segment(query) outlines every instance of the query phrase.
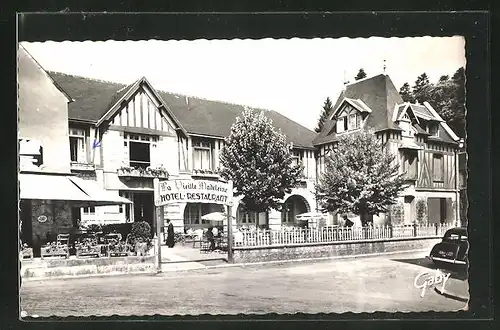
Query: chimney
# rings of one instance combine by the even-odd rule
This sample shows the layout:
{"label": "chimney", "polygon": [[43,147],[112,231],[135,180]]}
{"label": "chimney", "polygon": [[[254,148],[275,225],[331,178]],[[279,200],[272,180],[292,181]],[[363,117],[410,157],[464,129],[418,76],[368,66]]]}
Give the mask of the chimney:
{"label": "chimney", "polygon": [[345,87],[349,82],[348,80],[347,82],[346,71],[345,69],[344,72],[344,79],[343,83]]}

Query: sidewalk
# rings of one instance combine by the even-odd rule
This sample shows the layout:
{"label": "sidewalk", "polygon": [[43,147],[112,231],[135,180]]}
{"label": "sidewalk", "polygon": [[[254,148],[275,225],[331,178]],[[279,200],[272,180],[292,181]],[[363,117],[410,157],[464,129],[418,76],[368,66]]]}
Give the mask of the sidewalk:
{"label": "sidewalk", "polygon": [[211,268],[215,266],[224,267],[230,265],[223,259],[227,259],[227,254],[223,254],[215,252],[206,254],[202,254],[196,249],[189,246],[177,245],[173,248],[169,248],[166,246],[162,246],[161,252],[162,262],[162,271],[166,272],[173,271],[182,271]]}

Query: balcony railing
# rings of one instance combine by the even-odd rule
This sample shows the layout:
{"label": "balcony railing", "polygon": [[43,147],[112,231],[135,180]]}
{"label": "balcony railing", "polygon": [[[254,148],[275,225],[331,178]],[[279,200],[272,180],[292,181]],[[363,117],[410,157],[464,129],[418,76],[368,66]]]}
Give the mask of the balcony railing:
{"label": "balcony railing", "polygon": [[162,167],[154,168],[148,167],[144,168],[138,167],[122,167],[117,170],[118,177],[133,177],[154,178],[156,177],[161,178],[168,179],[169,175],[168,171]]}
{"label": "balcony railing", "polygon": [[193,169],[192,174],[193,177],[197,177],[214,178],[220,178],[220,170],[201,169]]}

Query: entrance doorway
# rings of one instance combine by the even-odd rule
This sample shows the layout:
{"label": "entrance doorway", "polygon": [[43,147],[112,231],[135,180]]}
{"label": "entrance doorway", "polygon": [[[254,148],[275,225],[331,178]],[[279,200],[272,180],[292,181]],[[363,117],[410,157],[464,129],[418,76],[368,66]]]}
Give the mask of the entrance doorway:
{"label": "entrance doorway", "polygon": [[415,201],[415,197],[409,195],[404,197],[404,223],[407,224],[412,224],[416,219]]}
{"label": "entrance doorway", "polygon": [[449,208],[447,204],[451,204],[451,198],[448,203],[447,198],[428,198],[428,215],[429,223],[433,223],[442,224],[447,222],[447,217]]}
{"label": "entrance doorway", "polygon": [[155,232],[154,209],[154,199],[153,192],[134,192],[132,197],[133,203],[133,210],[134,222],[144,221],[148,223],[151,227],[152,236]]}
{"label": "entrance doorway", "polygon": [[283,209],[281,215],[282,224],[295,225],[296,223],[296,216],[303,213],[309,212],[310,208],[307,202],[304,197],[297,195],[292,195],[285,201]]}

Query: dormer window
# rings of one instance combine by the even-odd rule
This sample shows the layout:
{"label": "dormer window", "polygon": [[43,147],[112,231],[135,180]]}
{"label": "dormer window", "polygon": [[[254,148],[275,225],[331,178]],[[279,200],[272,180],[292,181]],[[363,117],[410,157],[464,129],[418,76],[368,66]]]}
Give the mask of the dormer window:
{"label": "dormer window", "polygon": [[406,137],[413,137],[415,132],[413,126],[412,127],[412,122],[410,118],[407,113],[400,119],[399,124],[400,128],[401,126],[402,131],[402,135]]}
{"label": "dormer window", "polygon": [[428,133],[432,136],[438,136],[438,123],[429,123],[428,128]]}
{"label": "dormer window", "polygon": [[361,120],[362,120],[361,116],[357,110],[351,110],[350,114],[342,113],[337,119],[336,128],[336,132],[339,133],[352,130],[359,129],[361,125]]}
{"label": "dormer window", "polygon": [[341,133],[348,130],[348,127],[347,116],[344,115],[340,117],[337,120],[336,129],[337,127],[337,133]]}
{"label": "dormer window", "polygon": [[349,114],[349,129],[358,129],[360,126],[360,115],[356,112]]}

